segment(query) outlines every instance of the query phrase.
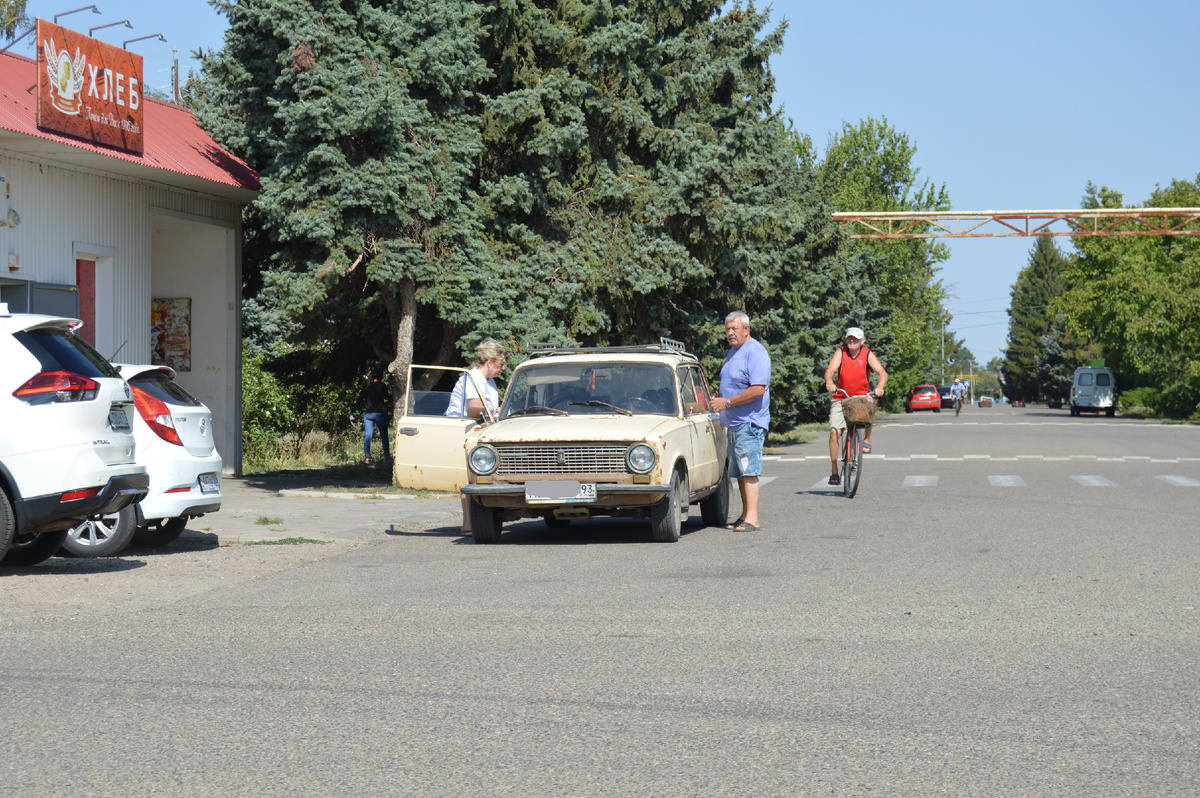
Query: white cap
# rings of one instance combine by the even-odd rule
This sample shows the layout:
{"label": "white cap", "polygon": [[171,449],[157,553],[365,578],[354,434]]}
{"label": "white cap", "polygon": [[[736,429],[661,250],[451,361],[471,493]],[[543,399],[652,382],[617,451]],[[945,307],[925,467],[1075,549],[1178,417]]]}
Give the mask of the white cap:
{"label": "white cap", "polygon": [[856,339],[861,339],[865,340],[865,335],[862,329],[857,327],[851,327],[847,329],[845,337],[849,338],[852,337]]}
{"label": "white cap", "polygon": [[955,378],[954,382],[957,383],[961,382],[962,381],[958,378]]}

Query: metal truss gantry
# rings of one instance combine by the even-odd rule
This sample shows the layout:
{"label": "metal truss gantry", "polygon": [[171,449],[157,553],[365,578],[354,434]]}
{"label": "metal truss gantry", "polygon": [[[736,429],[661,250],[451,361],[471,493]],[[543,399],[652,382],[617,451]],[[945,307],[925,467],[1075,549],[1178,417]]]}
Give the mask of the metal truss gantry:
{"label": "metal truss gantry", "polygon": [[1102,209],[1000,211],[888,212],[837,212],[832,215],[836,222],[853,230],[852,238],[875,239],[1053,236],[1089,237],[1098,236],[1137,236],[1200,235],[1200,208],[1108,208]]}

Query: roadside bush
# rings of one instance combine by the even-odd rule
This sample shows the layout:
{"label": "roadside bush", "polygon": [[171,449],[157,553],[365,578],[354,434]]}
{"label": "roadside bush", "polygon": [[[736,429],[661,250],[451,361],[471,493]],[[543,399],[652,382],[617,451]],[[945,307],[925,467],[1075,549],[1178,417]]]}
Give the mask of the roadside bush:
{"label": "roadside bush", "polygon": [[280,437],[293,428],[296,421],[296,410],[290,392],[285,389],[274,375],[263,367],[267,354],[252,352],[247,344],[243,342],[242,363],[243,424],[243,459],[245,468],[254,469],[255,464],[271,458],[271,451],[277,447]]}
{"label": "roadside bush", "polygon": [[1167,418],[1195,420],[1200,414],[1200,380],[1194,379],[1190,380],[1182,379],[1164,387],[1162,392],[1161,411]]}
{"label": "roadside bush", "polygon": [[1157,416],[1161,409],[1161,393],[1154,387],[1141,387],[1127,390],[1121,393],[1119,397],[1119,411],[1124,416],[1136,418],[1143,418]]}
{"label": "roadside bush", "polygon": [[356,370],[347,369],[339,363],[339,353],[323,340],[311,348],[280,344],[267,351],[257,350],[243,344],[243,466],[249,472],[275,471],[298,467],[323,467],[354,461],[361,442],[360,379]]}

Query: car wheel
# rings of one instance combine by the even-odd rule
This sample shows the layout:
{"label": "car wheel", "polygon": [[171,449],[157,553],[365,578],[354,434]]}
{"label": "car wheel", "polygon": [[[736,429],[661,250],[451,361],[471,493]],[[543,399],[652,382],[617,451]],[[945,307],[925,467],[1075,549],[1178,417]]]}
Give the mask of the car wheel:
{"label": "car wheel", "polygon": [[187,519],[183,517],[154,519],[137,528],[132,538],[131,545],[146,548],[156,548],[164,546],[174,541],[181,535],[185,528]]}
{"label": "car wheel", "polygon": [[5,491],[0,490],[0,560],[6,554],[14,536],[15,528],[15,520],[11,504]]}
{"label": "car wheel", "polygon": [[905,408],[905,412],[908,413],[912,413],[913,411],[912,407],[906,404]]}
{"label": "car wheel", "polygon": [[499,543],[502,523],[499,518],[497,510],[484,506],[473,499],[469,499],[468,510],[470,515],[473,540],[479,544],[490,544]]}
{"label": "car wheel", "polygon": [[941,408],[939,407],[935,407],[937,408],[933,408],[933,412],[938,413],[940,413]]}
{"label": "car wheel", "polygon": [[136,530],[136,508],[131,505],[113,514],[93,516],[69,531],[61,546],[66,552],[77,557],[92,558],[113,556],[124,550],[131,540]]}
{"label": "car wheel", "polygon": [[1115,417],[1115,407],[1111,407],[1106,409],[1105,413],[1107,417]]}
{"label": "car wheel", "polygon": [[670,491],[665,497],[651,506],[651,519],[653,539],[657,542],[678,542],[680,535],[682,523],[688,512],[688,488],[686,478],[677,468],[672,476]]}
{"label": "car wheel", "polygon": [[728,512],[730,493],[728,470],[727,463],[722,471],[717,488],[712,494],[699,502],[703,522],[710,527],[725,527],[728,522]]}
{"label": "car wheel", "polygon": [[549,513],[544,516],[544,521],[547,527],[554,529],[564,529],[569,527],[571,519],[562,519],[556,518],[553,514]]}
{"label": "car wheel", "polygon": [[68,533],[68,529],[54,532],[20,535],[14,537],[0,564],[7,566],[29,566],[38,564],[52,557],[59,549]]}

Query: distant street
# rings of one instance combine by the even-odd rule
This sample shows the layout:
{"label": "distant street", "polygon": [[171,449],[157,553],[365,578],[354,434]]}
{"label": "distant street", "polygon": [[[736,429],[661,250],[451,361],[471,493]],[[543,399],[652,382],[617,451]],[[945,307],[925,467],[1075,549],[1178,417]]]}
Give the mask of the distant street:
{"label": "distant street", "polygon": [[[232,582],[213,572],[205,589],[132,612],[96,607],[69,619],[5,615],[0,626],[0,731],[6,743],[0,795],[361,796],[1106,796],[1195,795],[1200,784],[1200,582],[1200,428],[1003,407],[891,416],[877,428],[858,497],[848,501],[831,485],[825,440],[779,450],[765,465],[762,533],[746,534],[691,525],[677,544],[652,544],[646,522],[590,521],[556,532],[535,521],[507,525],[499,546],[476,546],[458,533],[457,519],[408,526],[403,517],[336,555]],[[91,575],[93,584],[129,578],[125,569]],[[269,559],[280,551],[264,548],[235,555]]]}

